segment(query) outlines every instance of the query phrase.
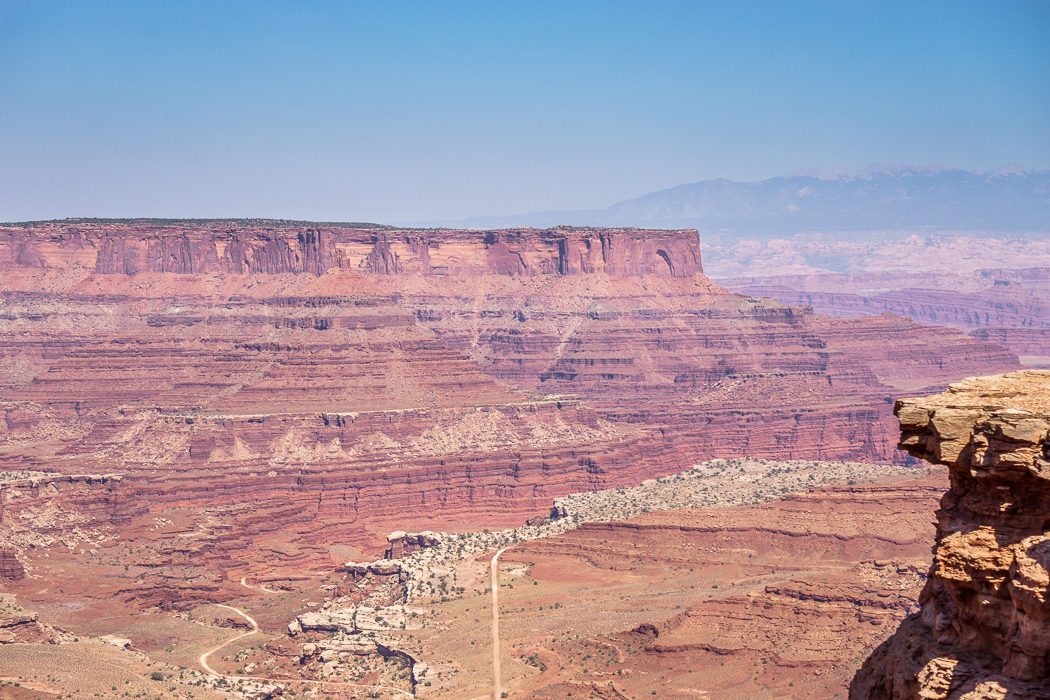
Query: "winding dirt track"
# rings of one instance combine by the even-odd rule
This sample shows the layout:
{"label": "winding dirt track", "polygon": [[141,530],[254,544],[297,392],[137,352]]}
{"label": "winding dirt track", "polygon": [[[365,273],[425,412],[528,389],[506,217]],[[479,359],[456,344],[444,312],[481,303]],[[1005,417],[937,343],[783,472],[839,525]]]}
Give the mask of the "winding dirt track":
{"label": "winding dirt track", "polygon": [[275,594],[279,592],[269,588],[262,584],[256,585],[252,585],[247,582],[247,577],[242,577],[240,580],[240,584],[244,587],[253,590],[259,590],[269,594]]}
{"label": "winding dirt track", "polygon": [[209,674],[218,677],[236,681],[258,681],[279,684],[308,684],[322,687],[343,688],[357,688],[382,691],[395,695],[411,698],[416,697],[413,693],[397,688],[380,685],[359,684],[346,682],[285,678],[275,678],[260,676],[223,674],[213,669],[208,662],[208,657],[221,650],[238,640],[259,633],[259,627],[254,618],[238,608],[223,604],[214,605],[233,611],[245,619],[251,627],[249,631],[236,635],[223,643],[201,654],[198,659],[200,666]]}
{"label": "winding dirt track", "polygon": [[228,678],[240,678],[237,676],[231,676],[217,672],[208,664],[208,657],[238,640],[258,633],[259,629],[257,622],[253,618],[243,611],[237,608],[223,604],[215,604],[219,607],[234,611],[246,620],[251,626],[250,630],[231,638],[219,645],[201,654],[198,659],[200,665],[207,672],[213,675]]}

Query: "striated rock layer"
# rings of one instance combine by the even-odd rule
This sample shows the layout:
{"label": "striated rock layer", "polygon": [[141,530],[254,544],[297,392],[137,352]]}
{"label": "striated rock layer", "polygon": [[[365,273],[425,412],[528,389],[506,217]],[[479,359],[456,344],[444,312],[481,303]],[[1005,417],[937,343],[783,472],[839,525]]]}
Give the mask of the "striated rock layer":
{"label": "striated rock layer", "polygon": [[17,581],[24,578],[24,568],[21,563],[17,558],[13,549],[5,548],[0,550],[0,580],[11,581]]}
{"label": "striated rock layer", "polygon": [[[660,698],[807,698],[842,697],[860,657],[915,607],[914,598],[922,584],[921,562],[927,556],[930,524],[926,515],[944,489],[944,474],[931,474],[923,478],[873,485],[832,487],[755,505],[720,508],[655,511],[626,522],[589,523],[562,535],[513,547],[500,558],[506,567],[529,564],[529,574],[558,592],[565,609],[547,613],[552,595],[531,600],[532,585],[501,590],[501,631],[507,645],[523,656],[536,653],[551,667],[545,674],[523,673],[520,695],[530,698],[600,697],[611,679],[624,697],[647,697],[656,687]],[[564,615],[564,626],[547,635],[535,635],[536,619]]]}
{"label": "striated rock layer", "polygon": [[1028,267],[1029,256],[1019,255],[1013,260],[1017,268],[977,270],[969,273],[934,271],[791,275],[724,279],[719,281],[730,289],[745,294],[774,298],[782,303],[808,306],[823,315],[855,317],[889,312],[910,317],[918,322],[964,329],[975,337],[1003,345],[1018,353],[1031,366],[1050,366],[1050,267]]}
{"label": "striated rock layer", "polygon": [[950,467],[951,489],[941,501],[933,565],[920,598],[921,613],[905,619],[897,633],[875,651],[855,677],[851,687],[851,698],[1050,698],[1050,371],[1029,370],[992,377],[972,378],[951,386],[947,393],[897,402],[896,410],[902,429],[901,446],[915,456]]}
{"label": "striated rock layer", "polygon": [[513,229],[482,232],[434,229],[401,229],[372,225],[319,225],[290,226],[278,221],[246,226],[236,222],[171,222],[142,221],[123,226],[87,221],[0,228],[0,267],[65,268],[76,264],[105,274],[175,273],[180,274],[215,273],[321,274],[334,269],[351,269],[386,275],[422,274],[426,275],[475,274],[523,275],[605,273],[614,276],[669,275],[685,277],[702,271],[698,237],[691,231],[567,228],[551,230]]}
{"label": "striated rock layer", "polygon": [[998,345],[890,315],[858,319],[825,319],[805,310],[731,294],[703,276],[697,231],[573,229],[482,231],[420,230],[271,222],[70,222],[0,227],[0,470],[120,475],[101,502],[121,537],[148,544],[149,570],[120,581],[118,594],[153,604],[170,604],[190,579],[192,595],[212,597],[237,570],[332,566],[331,545],[359,546],[376,559],[386,546],[385,533],[518,523],[562,494],[635,483],[713,457],[744,455],[789,458],[892,460],[896,456],[889,396],[943,386],[963,375],[1015,369],[1017,356]]}

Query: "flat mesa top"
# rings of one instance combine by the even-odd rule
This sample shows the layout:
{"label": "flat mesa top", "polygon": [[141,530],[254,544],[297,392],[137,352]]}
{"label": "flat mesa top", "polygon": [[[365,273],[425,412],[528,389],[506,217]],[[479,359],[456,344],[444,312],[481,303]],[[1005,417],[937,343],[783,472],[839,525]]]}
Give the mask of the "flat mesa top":
{"label": "flat mesa top", "polygon": [[57,230],[96,231],[149,236],[162,232],[209,232],[248,231],[252,232],[283,231],[294,233],[305,230],[350,231],[366,231],[374,235],[395,235],[409,233],[438,235],[443,234],[461,234],[482,235],[490,233],[529,235],[549,235],[596,234],[604,232],[615,232],[639,234],[676,234],[697,235],[697,228],[672,228],[625,226],[582,226],[576,225],[487,227],[403,226],[366,222],[342,222],[272,219],[174,219],[152,218],[125,219],[111,218],[69,218],[71,219],[12,222],[0,222],[0,230],[20,231],[31,230],[53,231]]}
{"label": "flat mesa top", "polygon": [[1050,370],[1022,370],[1000,375],[968,378],[950,386],[947,392],[921,399],[923,406],[934,407],[979,408],[987,410],[1017,409],[1037,414],[1050,415]]}

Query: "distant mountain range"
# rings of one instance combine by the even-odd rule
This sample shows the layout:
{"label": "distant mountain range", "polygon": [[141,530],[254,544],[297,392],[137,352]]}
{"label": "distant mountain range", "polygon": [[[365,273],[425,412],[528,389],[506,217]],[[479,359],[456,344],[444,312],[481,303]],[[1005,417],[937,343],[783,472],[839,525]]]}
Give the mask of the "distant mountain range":
{"label": "distant mountain range", "polygon": [[474,227],[581,225],[659,227],[664,228],[697,227],[718,238],[761,237],[819,231],[857,231],[933,229],[1009,232],[1050,231],[1050,170],[1035,170],[1013,165],[982,173],[939,166],[911,166],[878,164],[856,172],[834,171],[801,171],[757,182],[738,182],[725,179],[706,180],[650,193],[597,210],[553,211],[494,217],[477,217],[443,224]]}

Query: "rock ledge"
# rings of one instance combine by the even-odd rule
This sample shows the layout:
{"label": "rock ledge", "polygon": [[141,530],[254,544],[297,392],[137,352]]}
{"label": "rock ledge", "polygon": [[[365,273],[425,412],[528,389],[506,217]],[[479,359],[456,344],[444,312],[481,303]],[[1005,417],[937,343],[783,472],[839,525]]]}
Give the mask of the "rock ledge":
{"label": "rock ledge", "polygon": [[897,401],[895,410],[903,430],[900,446],[913,455],[950,468],[951,485],[937,514],[937,536],[930,576],[919,600],[922,611],[906,619],[893,637],[878,647],[853,679],[850,698],[1050,698],[1050,402],[1050,371],[1028,370],[998,376],[969,378],[934,396]]}

